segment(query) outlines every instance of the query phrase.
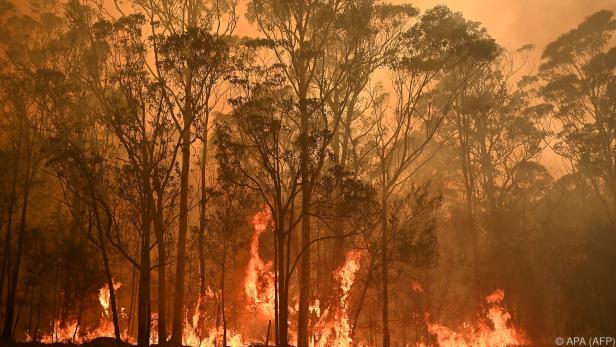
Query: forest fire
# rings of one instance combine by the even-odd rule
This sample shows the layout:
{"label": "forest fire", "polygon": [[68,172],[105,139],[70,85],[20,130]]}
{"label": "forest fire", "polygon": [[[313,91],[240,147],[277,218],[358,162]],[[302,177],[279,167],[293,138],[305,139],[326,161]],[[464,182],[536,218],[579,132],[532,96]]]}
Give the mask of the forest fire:
{"label": "forest fire", "polygon": [[[435,339],[438,346],[445,347],[500,347],[525,345],[527,341],[523,333],[510,323],[511,316],[502,306],[504,291],[499,289],[485,298],[489,307],[485,317],[474,324],[465,323],[457,331],[438,323],[427,322],[427,330]],[[309,309],[319,318],[314,325],[310,347],[348,347],[356,345],[369,346],[365,343],[355,343],[351,337],[351,327],[349,321],[350,292],[361,265],[362,251],[352,250],[346,253],[345,262],[333,273],[338,285],[336,292],[337,300],[330,306],[321,311],[319,299],[315,300]],[[266,319],[272,319],[274,315],[274,280],[270,262],[265,264],[259,254],[259,239],[271,221],[271,213],[267,208],[252,217],[251,224],[254,230],[250,245],[250,258],[246,268],[244,285],[245,299],[250,310],[257,311]],[[72,317],[66,321],[52,321],[52,332],[44,334],[40,341],[44,343],[67,342],[81,344],[100,337],[114,337],[114,329],[110,309],[110,293],[107,285],[98,290],[98,299],[102,309],[99,323],[95,328],[82,327],[76,318]],[[186,309],[182,341],[183,345],[194,347],[217,347],[224,332],[221,328],[212,327],[208,329],[206,336],[201,336],[198,327],[201,317],[197,304],[192,315]],[[246,346],[241,334],[228,331],[227,344],[231,347]],[[158,313],[153,313],[151,319],[152,325],[151,344],[158,344]],[[419,282],[415,280],[411,282],[411,290],[417,294],[422,294],[424,290]],[[128,335],[125,329],[122,337],[126,342],[135,343],[135,338]],[[114,292],[121,288],[121,283],[114,282]],[[422,342],[418,346],[426,346]],[[29,335],[27,340],[33,339]],[[295,337],[295,332],[290,333]]]}
{"label": "forest fire", "polygon": [[360,268],[361,252],[357,251],[349,251],[346,255],[345,263],[336,271],[335,276],[338,281],[340,286],[338,296],[338,302],[332,307],[326,309],[314,328],[315,332],[316,340],[312,345],[319,347],[333,346],[346,347],[351,346],[353,342],[350,335],[351,331],[348,314],[350,298],[350,291],[355,279],[355,277]]}
{"label": "forest fire", "polygon": [[[52,323],[52,331],[41,336],[40,342],[49,344],[58,342],[63,343],[83,344],[98,338],[105,337],[114,338],[114,328],[112,319],[108,310],[110,303],[108,287],[104,286],[99,291],[99,302],[102,308],[101,319],[96,327],[82,327],[79,322],[75,317],[71,317],[67,321],[55,320]],[[197,347],[215,347],[219,345],[220,338],[223,334],[222,329],[210,328],[204,338],[200,337],[197,326],[200,317],[197,308],[189,321],[185,321],[184,329],[182,337],[182,343],[184,346]],[[241,347],[246,345],[242,342],[242,335],[228,331],[227,345],[230,347]],[[151,318],[152,332],[150,339],[150,344],[158,344],[158,313],[153,313]],[[122,333],[122,340],[132,344],[136,344],[136,339],[128,334],[126,330]],[[114,283],[114,290],[120,289],[121,284],[119,283]],[[26,341],[32,341],[33,337],[27,334]]]}
{"label": "forest fire", "polygon": [[274,277],[272,270],[272,262],[264,263],[259,254],[259,239],[261,235],[266,229],[270,222],[272,216],[270,210],[266,208],[257,214],[252,218],[252,225],[254,229],[250,245],[250,258],[246,272],[245,285],[245,294],[247,298],[249,307],[254,310],[258,311],[265,319],[274,319],[274,302],[275,298]]}
{"label": "forest fire", "polygon": [[477,0],[0,0],[0,347],[39,347],[42,343],[72,346],[259,347],[496,347],[552,344],[557,336],[609,336],[616,332],[616,156],[616,2],[612,0],[558,1],[504,1],[502,6]]}
{"label": "forest fire", "polygon": [[[103,308],[103,315],[106,317],[110,317],[111,313],[110,310],[111,298],[110,291],[108,287],[109,286],[103,286],[103,287],[99,289],[99,293],[98,297],[100,304]],[[117,282],[113,282],[113,289],[115,293],[122,285],[121,283]]]}
{"label": "forest fire", "polygon": [[439,346],[444,347],[493,347],[518,346],[527,345],[528,342],[523,332],[517,329],[510,321],[511,316],[507,310],[502,307],[502,302],[504,298],[504,290],[498,289],[494,292],[485,298],[489,307],[485,317],[473,324],[469,323],[465,323],[456,331],[437,323],[428,323],[428,330],[431,335],[435,336]]}
{"label": "forest fire", "polygon": [[[59,320],[54,320],[51,324],[52,331],[48,333],[43,334],[40,340],[42,343],[67,342],[79,344],[90,341],[99,337],[114,337],[114,328],[110,310],[110,294],[108,286],[105,285],[98,290],[98,299],[102,309],[101,315],[97,327],[82,327],[76,317],[69,317],[67,321]],[[118,282],[114,282],[113,287],[114,292],[118,290],[122,284]],[[124,331],[123,338],[128,341],[135,341]],[[32,340],[32,336],[28,336],[26,340]]]}

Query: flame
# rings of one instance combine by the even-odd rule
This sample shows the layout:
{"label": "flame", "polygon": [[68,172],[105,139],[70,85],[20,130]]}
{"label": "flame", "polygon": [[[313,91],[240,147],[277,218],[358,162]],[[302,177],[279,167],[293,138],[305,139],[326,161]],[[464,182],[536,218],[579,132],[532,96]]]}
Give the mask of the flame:
{"label": "flame", "polygon": [[159,316],[158,313],[153,313],[151,314],[150,325],[151,323],[150,337],[149,342],[150,340],[150,344],[158,344],[158,320]]}
{"label": "flame", "polygon": [[188,321],[188,315],[186,314],[184,318],[182,341],[183,345],[188,346],[201,346],[201,338],[198,329],[198,324],[200,316],[199,308],[198,310],[199,305],[196,305],[192,316],[191,322]]}
{"label": "flame", "polygon": [[[63,342],[67,342],[79,344],[87,342],[99,337],[115,337],[115,332],[110,309],[111,304],[109,287],[106,285],[99,289],[98,294],[99,302],[102,308],[101,318],[97,326],[92,329],[82,329],[77,319],[73,316],[69,317],[67,321],[57,320],[53,320],[51,323],[52,332],[43,334],[41,338],[41,342],[46,343]],[[113,289],[115,293],[121,287],[121,283],[113,281]],[[131,340],[125,330],[122,338],[126,340]],[[33,339],[28,334],[27,339]],[[122,307],[121,312],[125,311]]]}
{"label": "flame", "polygon": [[[221,344],[224,332],[222,328],[212,328],[208,331],[207,336],[202,336],[199,330],[199,322],[202,318],[199,309],[200,304],[208,295],[206,292],[206,297],[199,298],[198,304],[194,307],[194,311],[189,320],[187,310],[184,319],[184,324],[182,338],[182,343],[184,346],[201,347],[215,347]],[[242,335],[227,329],[227,345],[231,347],[240,347],[244,345],[242,341]]]}
{"label": "flame", "polygon": [[351,346],[353,342],[350,336],[351,330],[348,317],[348,312],[350,300],[350,291],[355,279],[355,277],[360,268],[361,252],[357,251],[349,251],[346,255],[345,263],[335,272],[335,277],[340,285],[340,292],[334,313],[330,315],[330,308],[325,309],[323,314],[315,326],[315,335],[319,338],[311,345],[318,346],[333,346],[342,347]]}
{"label": "flame", "polygon": [[[511,314],[503,308],[504,291],[500,289],[486,297],[487,309],[485,316],[474,324],[464,323],[459,329],[454,330],[438,323],[430,323],[426,313],[427,330],[434,338],[436,345],[444,347],[496,347],[515,346],[527,344],[524,333],[520,331],[510,322]],[[308,309],[316,319],[310,343],[310,347],[322,347],[326,346],[345,347],[361,344],[351,339],[351,325],[349,321],[350,293],[360,267],[362,255],[360,251],[354,250],[347,252],[344,264],[333,273],[338,286],[336,299],[330,307],[323,308],[319,299],[315,299]],[[251,221],[254,229],[250,249],[250,258],[246,271],[244,291],[249,311],[259,313],[260,317],[266,319],[273,319],[275,292],[272,261],[265,263],[259,256],[259,237],[265,232],[272,216],[268,208],[253,216]],[[65,321],[55,320],[51,322],[51,332],[43,335],[40,341],[47,344],[56,342],[82,344],[99,337],[114,337],[114,328],[111,311],[110,288],[106,285],[98,290],[98,299],[102,309],[100,320],[94,328],[82,327],[77,319],[71,316]],[[221,345],[224,332],[222,327],[209,327],[206,332],[200,328],[200,321],[205,319],[199,310],[199,304],[204,300],[217,298],[218,294],[208,287],[204,297],[200,298],[192,313],[188,310],[184,310],[184,329],[182,337],[182,345],[196,347],[213,347]],[[241,334],[232,330],[227,330],[227,345],[233,347],[242,347],[250,340],[245,340]],[[150,344],[158,344],[158,313],[152,313]],[[421,295],[425,290],[418,281],[411,281],[410,288],[414,294]],[[125,329],[122,334],[122,339],[133,344],[137,341]],[[291,342],[296,341],[297,335],[290,321],[289,330],[289,338]],[[119,318],[126,319],[125,308],[119,308]],[[116,293],[121,287],[121,283],[113,281],[113,289]],[[32,341],[35,336],[27,331],[26,336],[27,341]],[[296,313],[297,309],[289,306],[290,314]],[[419,343],[417,347],[425,347],[425,343]]]}
{"label": "flame", "polygon": [[80,329],[79,325],[75,317],[70,317],[68,322],[64,322],[57,320],[52,321],[52,333],[48,333],[43,335],[40,342],[47,343],[61,342],[65,343],[69,342],[76,343],[82,343],[83,341],[79,333]]}
{"label": "flame", "polygon": [[253,311],[257,311],[267,319],[274,319],[274,302],[275,298],[274,275],[272,268],[272,261],[264,263],[259,254],[259,237],[266,229],[271,219],[271,211],[267,208],[253,216],[252,223],[254,229],[254,233],[252,237],[250,251],[250,258],[246,272],[246,276],[244,289],[248,302],[249,308]]}
{"label": "flame", "polygon": [[318,298],[309,306],[309,312],[319,317],[321,316],[320,302]]}
{"label": "flame", "polygon": [[492,325],[486,324],[484,320],[480,320],[475,327],[466,323],[457,331],[436,323],[428,323],[428,330],[430,334],[435,336],[439,346],[444,347],[500,347],[525,345],[527,342],[522,332],[517,330],[509,321],[511,316],[501,305],[504,295],[504,291],[498,288],[495,292],[486,297],[486,301],[489,306],[486,316]]}
{"label": "flame", "polygon": [[[110,292],[108,286],[103,286],[103,287],[99,289],[99,293],[98,298],[100,303],[103,308],[103,315],[107,317],[111,317],[110,307],[111,303],[110,298]],[[113,283],[113,287],[114,293],[120,288],[122,284],[119,282],[112,281]]]}

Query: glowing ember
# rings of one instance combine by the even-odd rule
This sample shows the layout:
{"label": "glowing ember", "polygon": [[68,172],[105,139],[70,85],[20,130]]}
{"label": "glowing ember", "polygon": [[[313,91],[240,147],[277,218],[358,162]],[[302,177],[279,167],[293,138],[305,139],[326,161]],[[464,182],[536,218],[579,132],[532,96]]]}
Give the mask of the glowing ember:
{"label": "glowing ember", "polygon": [[248,301],[249,308],[254,311],[257,311],[267,319],[274,319],[274,302],[275,298],[274,277],[272,270],[272,262],[264,263],[259,255],[259,237],[266,229],[271,219],[271,213],[268,208],[258,213],[253,217],[252,222],[254,229],[254,233],[251,242],[250,255],[250,259],[248,264],[244,290]]}
{"label": "glowing ember", "polygon": [[469,324],[464,324],[457,332],[442,325],[429,323],[428,328],[429,333],[435,336],[439,346],[444,347],[494,347],[517,346],[527,344],[526,340],[523,333],[519,331],[509,322],[511,315],[502,307],[501,303],[504,298],[504,291],[499,289],[485,298],[489,306],[487,317],[492,324],[486,324],[485,321],[479,321],[475,327]]}
{"label": "glowing ember", "polygon": [[313,345],[318,346],[331,346],[344,347],[352,345],[352,340],[350,336],[351,329],[348,318],[348,313],[350,298],[350,291],[355,279],[355,277],[360,268],[361,253],[358,251],[349,251],[346,256],[346,262],[336,271],[335,276],[340,285],[339,299],[336,306],[333,314],[330,314],[329,308],[325,310],[319,321],[315,326],[315,334],[318,338]]}
{"label": "glowing ember", "polygon": [[423,288],[419,282],[417,281],[413,281],[411,284],[411,288],[413,292],[418,294],[423,293]]}

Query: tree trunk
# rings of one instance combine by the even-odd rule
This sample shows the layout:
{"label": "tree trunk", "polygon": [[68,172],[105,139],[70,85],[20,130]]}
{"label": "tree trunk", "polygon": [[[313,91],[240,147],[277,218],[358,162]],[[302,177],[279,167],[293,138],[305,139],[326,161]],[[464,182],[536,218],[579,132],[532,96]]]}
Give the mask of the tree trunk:
{"label": "tree trunk", "polygon": [[277,248],[278,282],[278,302],[277,306],[278,310],[278,343],[280,347],[288,347],[288,297],[287,284],[288,280],[287,275],[287,270],[285,264],[285,260],[286,254],[285,249],[284,214],[277,210],[277,221],[276,225],[277,239]]}
{"label": "tree trunk", "polygon": [[20,127],[16,151],[17,153],[17,158],[13,172],[11,187],[11,192],[9,198],[7,209],[7,227],[4,242],[4,248],[2,262],[0,270],[0,300],[2,300],[5,280],[9,274],[9,263],[11,246],[13,219],[15,204],[17,197],[17,185],[20,162],[19,157],[21,150],[22,137],[21,134],[21,122]]}
{"label": "tree trunk", "polygon": [[166,256],[166,249],[164,237],[164,225],[163,220],[164,216],[163,203],[163,195],[161,191],[159,191],[156,206],[156,212],[154,218],[154,227],[157,239],[158,267],[158,285],[157,289],[158,303],[158,340],[159,344],[165,343],[167,340],[167,332],[166,328],[167,323],[166,314],[166,299],[167,295],[166,288],[166,266],[165,262]]}
{"label": "tree trunk", "polygon": [[150,250],[150,217],[148,211],[143,211],[142,222],[143,224],[140,261],[138,303],[138,347],[145,347],[149,346],[150,334]]}
{"label": "tree trunk", "polygon": [[474,210],[474,182],[475,180],[471,166],[470,149],[468,145],[468,122],[465,120],[458,120],[458,126],[460,129],[460,140],[459,138],[460,153],[462,160],[462,171],[464,180],[466,207],[467,222],[471,235],[471,243],[473,258],[474,275],[475,285],[475,302],[478,312],[482,304],[482,296],[483,291],[481,283],[478,232],[476,226]]}
{"label": "tree trunk", "polygon": [[139,276],[138,311],[138,347],[149,347],[151,323],[151,313],[150,290],[151,279],[150,236],[153,212],[150,203],[152,195],[152,188],[150,182],[150,172],[144,169],[142,180],[143,186],[145,190],[145,196],[142,196],[142,227]]}
{"label": "tree trunk", "polygon": [[[389,302],[388,289],[389,283],[388,272],[389,268],[388,245],[388,227],[387,223],[388,205],[388,199],[384,183],[382,189],[381,224],[382,231],[381,240],[382,273],[382,313],[383,335],[383,347],[390,347],[389,315],[388,312]],[[383,183],[385,178],[383,177]]]}
{"label": "tree trunk", "polygon": [[[200,168],[201,180],[201,189],[199,230],[198,241],[199,274],[199,295],[198,308],[200,320],[199,320],[197,329],[201,335],[203,333],[206,309],[206,304],[205,300],[207,288],[206,287],[206,272],[205,249],[205,241],[204,243],[206,224],[206,196],[207,192],[206,179],[207,149],[207,141],[208,137],[207,124],[207,117],[206,117],[202,148]],[[223,323],[224,321],[224,306],[223,308]]]}
{"label": "tree trunk", "polygon": [[192,115],[187,110],[184,117],[184,127],[182,133],[182,158],[180,188],[180,207],[177,256],[173,319],[172,338],[172,342],[177,345],[182,343],[183,324],[184,288],[184,284],[186,253],[186,245],[188,222],[188,197],[190,161],[190,131]]}
{"label": "tree trunk", "polygon": [[[112,311],[112,318],[114,326],[114,331],[115,339],[117,344],[121,343],[121,338],[118,315],[117,305],[113,283],[113,277],[111,271],[107,250],[105,246],[105,237],[103,233],[102,223],[100,219],[100,215],[95,205],[94,210],[97,225],[97,229],[100,245],[100,249],[103,261],[104,268],[107,284],[109,290],[111,311]],[[112,222],[111,219],[108,220],[109,226]]]}
{"label": "tree trunk", "polygon": [[23,247],[25,235],[30,189],[33,176],[31,172],[31,148],[26,159],[26,166],[21,215],[20,225],[17,237],[17,247],[12,275],[9,279],[10,286],[7,293],[7,297],[3,335],[4,339],[9,340],[13,338],[13,321],[15,312],[16,296],[17,292]]}
{"label": "tree trunk", "polygon": [[[221,281],[220,285],[221,291],[221,312],[223,332],[222,346],[227,346],[227,323],[225,309],[225,273],[227,253],[227,240],[225,239],[223,254],[223,258],[221,264]],[[225,238],[227,237],[225,234]]]}
{"label": "tree trunk", "polygon": [[310,232],[310,213],[311,191],[309,166],[308,129],[308,114],[306,98],[306,92],[304,91],[302,96],[300,96],[300,125],[301,129],[300,136],[301,155],[300,162],[301,185],[302,191],[301,220],[301,248],[302,252],[300,264],[299,283],[299,299],[298,322],[298,347],[308,347],[308,330],[310,290]]}

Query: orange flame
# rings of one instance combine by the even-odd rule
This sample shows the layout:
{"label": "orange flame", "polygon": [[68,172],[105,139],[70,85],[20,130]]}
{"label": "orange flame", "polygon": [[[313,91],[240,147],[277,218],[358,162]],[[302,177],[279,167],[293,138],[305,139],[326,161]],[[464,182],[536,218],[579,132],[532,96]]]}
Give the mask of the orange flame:
{"label": "orange flame", "polygon": [[246,272],[246,276],[244,289],[248,302],[249,308],[253,311],[257,311],[267,319],[273,319],[274,315],[274,302],[275,298],[274,277],[272,270],[272,261],[264,263],[259,254],[259,237],[266,229],[271,219],[271,211],[267,208],[253,216],[252,223],[254,229],[254,233],[252,237],[250,251],[250,258]]}
{"label": "orange flame", "polygon": [[[103,287],[99,289],[99,293],[98,298],[100,303],[103,308],[103,315],[107,317],[111,317],[110,306],[111,306],[110,293],[108,286],[103,286]],[[113,281],[113,287],[114,293],[120,288],[122,284],[118,282]]]}
{"label": "orange flame", "polygon": [[357,251],[349,251],[346,255],[345,263],[335,272],[335,276],[340,285],[340,292],[335,311],[330,318],[329,308],[325,310],[323,314],[315,326],[315,334],[318,338],[313,345],[318,346],[331,346],[344,347],[351,346],[353,342],[350,336],[351,330],[348,317],[348,312],[350,300],[350,291],[355,279],[355,277],[360,268],[361,252]]}
{"label": "orange flame", "polygon": [[491,326],[480,320],[475,328],[469,324],[464,324],[458,332],[439,324],[428,323],[428,330],[430,334],[435,336],[439,346],[444,347],[483,347],[487,346],[494,347],[517,346],[527,344],[524,334],[516,329],[509,321],[511,316],[501,305],[504,295],[503,289],[498,289],[493,293],[485,298],[489,306],[487,317],[491,323]]}
{"label": "orange flame", "polygon": [[[68,321],[52,320],[52,332],[43,334],[40,341],[44,343],[65,342],[70,342],[78,344],[84,343],[92,340],[98,337],[115,337],[115,332],[110,309],[111,304],[109,287],[106,285],[98,290],[98,298],[102,308],[101,317],[97,327],[90,329],[82,329],[78,321],[75,317],[69,317]],[[121,283],[117,282],[113,282],[113,289],[115,293],[121,287]],[[126,331],[122,335],[123,340],[130,340]],[[28,335],[28,339],[33,338]]]}

